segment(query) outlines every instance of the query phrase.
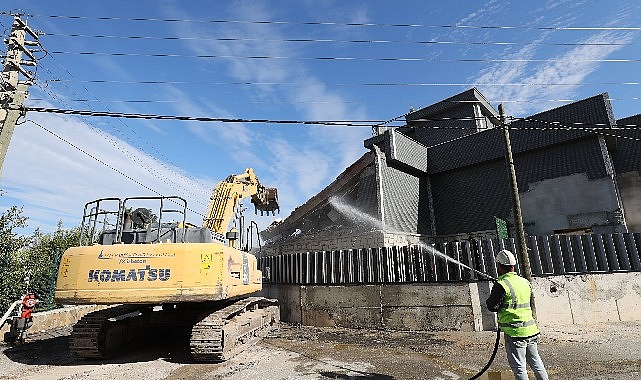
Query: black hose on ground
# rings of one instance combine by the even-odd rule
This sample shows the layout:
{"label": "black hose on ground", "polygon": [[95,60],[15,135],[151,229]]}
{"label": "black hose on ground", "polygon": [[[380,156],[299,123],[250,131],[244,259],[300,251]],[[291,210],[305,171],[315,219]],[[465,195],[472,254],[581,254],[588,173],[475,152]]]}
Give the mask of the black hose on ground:
{"label": "black hose on ground", "polygon": [[500,338],[501,330],[497,328],[497,333],[494,348],[491,356],[489,360],[483,369],[473,376],[473,377],[469,378],[469,380],[473,380],[478,378],[484,373],[488,370],[496,356],[499,344]]}

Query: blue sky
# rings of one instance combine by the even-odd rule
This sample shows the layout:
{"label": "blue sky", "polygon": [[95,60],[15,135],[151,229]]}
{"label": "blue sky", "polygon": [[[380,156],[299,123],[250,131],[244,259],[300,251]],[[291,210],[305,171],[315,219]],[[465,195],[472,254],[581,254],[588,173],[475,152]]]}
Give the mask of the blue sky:
{"label": "blue sky", "polygon": [[[495,108],[503,102],[509,115],[521,117],[608,91],[617,119],[640,113],[641,45],[638,1],[457,1],[441,2],[335,1],[331,0],[299,1],[28,1],[4,0],[0,12],[25,11],[29,26],[43,34],[36,84],[31,87],[27,105],[67,109],[239,119],[302,120],[387,120],[477,86]],[[348,166],[366,152],[362,141],[372,135],[369,127],[322,126],[318,125],[145,120],[66,116],[31,112],[14,133],[0,180],[0,209],[22,205],[30,227],[51,231],[60,219],[66,228],[78,225],[85,202],[101,197],[153,195],[147,187],[165,195],[182,195],[197,213],[204,213],[212,186],[226,176],[252,166],[264,184],[278,187],[282,218],[334,180]],[[13,18],[0,14],[1,27],[7,35]],[[257,219],[262,228],[274,218]],[[198,223],[201,217],[195,214],[190,221]]]}

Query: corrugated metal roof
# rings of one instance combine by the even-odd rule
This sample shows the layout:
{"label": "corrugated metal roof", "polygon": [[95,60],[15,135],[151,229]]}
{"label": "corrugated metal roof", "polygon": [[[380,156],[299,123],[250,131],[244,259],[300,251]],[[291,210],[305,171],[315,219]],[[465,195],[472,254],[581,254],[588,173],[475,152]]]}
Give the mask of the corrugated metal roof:
{"label": "corrugated metal roof", "polygon": [[[580,130],[575,128],[589,128],[597,126],[601,128],[612,128],[614,122],[611,118],[611,107],[606,93],[540,113],[521,119],[510,124],[510,136],[512,151],[514,155],[527,151],[563,143],[569,141],[593,136],[594,132]],[[429,173],[434,174],[490,160],[499,159],[505,155],[505,144],[502,130],[498,128],[475,133],[471,135],[432,147],[428,148]],[[566,127],[575,129],[573,130],[562,130]]]}
{"label": "corrugated metal roof", "polygon": [[420,109],[407,115],[406,119],[410,125],[412,120],[429,118],[435,115],[441,114],[454,108],[458,107],[463,103],[479,103],[483,105],[484,111],[483,113],[498,118],[498,112],[494,109],[480,92],[475,87],[426,107]]}

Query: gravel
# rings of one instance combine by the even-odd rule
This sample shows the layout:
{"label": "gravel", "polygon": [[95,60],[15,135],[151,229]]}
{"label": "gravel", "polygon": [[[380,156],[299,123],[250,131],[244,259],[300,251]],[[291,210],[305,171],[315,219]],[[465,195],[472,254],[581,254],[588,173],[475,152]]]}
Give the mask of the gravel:
{"label": "gravel", "polygon": [[[67,348],[70,329],[66,328],[32,334],[24,344],[16,347],[0,346],[0,379],[146,379],[232,379],[236,380],[277,379],[468,379],[484,366],[490,356],[496,336],[495,332],[427,332],[363,330],[336,328],[321,328],[283,324],[265,338],[224,363],[210,364],[194,363],[189,357],[185,342],[159,337],[120,357],[102,361],[79,359],[72,356]],[[540,351],[551,379],[641,379],[641,361],[637,350],[641,343],[641,322],[618,322],[587,325],[569,325],[541,326],[542,336]],[[501,339],[498,355],[489,370],[495,378],[511,378]]]}

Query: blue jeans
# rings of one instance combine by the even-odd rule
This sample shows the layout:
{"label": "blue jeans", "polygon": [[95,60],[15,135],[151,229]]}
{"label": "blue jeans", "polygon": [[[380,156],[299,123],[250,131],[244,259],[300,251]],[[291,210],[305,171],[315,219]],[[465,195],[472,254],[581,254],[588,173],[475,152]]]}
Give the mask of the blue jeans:
{"label": "blue jeans", "polygon": [[534,373],[537,380],[548,380],[548,376],[543,363],[539,355],[537,345],[540,338],[540,334],[527,338],[513,338],[504,333],[504,338],[506,349],[508,362],[515,376],[515,380],[528,380],[528,376],[526,366],[526,362],[530,366]]}

